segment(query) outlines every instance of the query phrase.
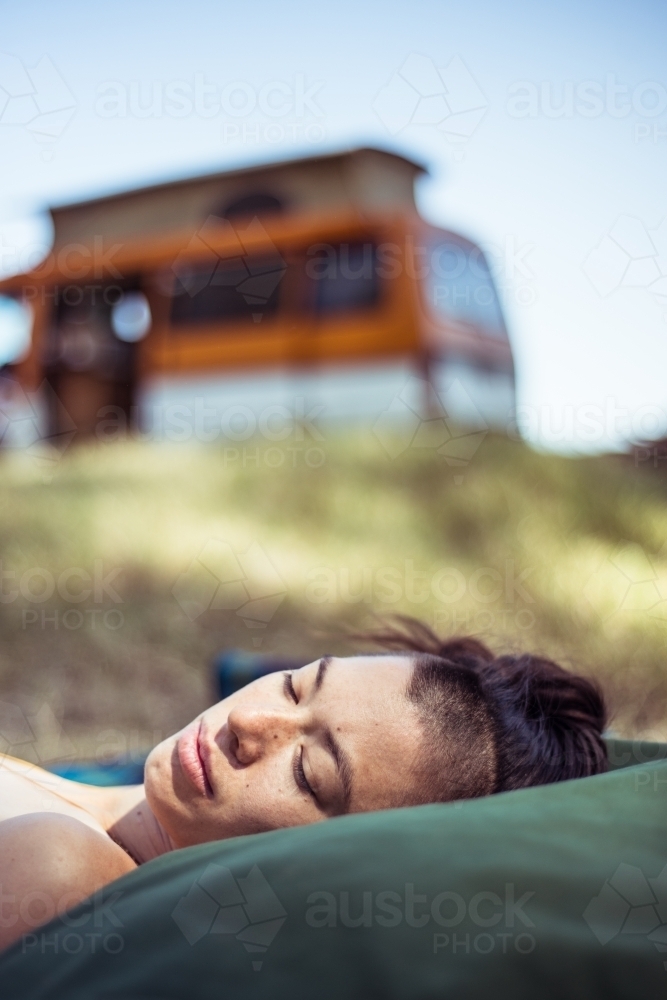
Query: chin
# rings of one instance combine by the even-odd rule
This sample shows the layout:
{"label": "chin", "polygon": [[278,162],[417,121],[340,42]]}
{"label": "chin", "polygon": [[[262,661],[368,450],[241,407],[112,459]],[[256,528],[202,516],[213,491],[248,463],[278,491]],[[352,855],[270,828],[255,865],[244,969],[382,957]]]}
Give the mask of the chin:
{"label": "chin", "polygon": [[147,803],[152,813],[177,847],[181,848],[215,838],[198,837],[197,832],[201,826],[201,822],[196,822],[196,807],[190,798],[196,798],[196,793],[190,790],[186,781],[180,773],[176,748],[179,733],[156,745],[147,757],[144,774],[144,791]]}
{"label": "chin", "polygon": [[156,746],[149,754],[146,760],[144,771],[144,790],[147,802],[154,815],[163,826],[167,827],[170,800],[176,800],[172,759],[176,739],[172,737]]}

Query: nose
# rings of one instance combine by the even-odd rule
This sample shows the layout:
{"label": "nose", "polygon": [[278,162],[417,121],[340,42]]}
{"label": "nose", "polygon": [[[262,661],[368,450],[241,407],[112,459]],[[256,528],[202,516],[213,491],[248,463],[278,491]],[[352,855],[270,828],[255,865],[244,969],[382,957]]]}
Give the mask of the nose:
{"label": "nose", "polygon": [[227,723],[232,742],[232,750],[241,764],[248,765],[253,763],[268,754],[276,751],[292,740],[298,731],[298,721],[293,713],[287,713],[271,706],[242,706],[238,705],[230,711]]}

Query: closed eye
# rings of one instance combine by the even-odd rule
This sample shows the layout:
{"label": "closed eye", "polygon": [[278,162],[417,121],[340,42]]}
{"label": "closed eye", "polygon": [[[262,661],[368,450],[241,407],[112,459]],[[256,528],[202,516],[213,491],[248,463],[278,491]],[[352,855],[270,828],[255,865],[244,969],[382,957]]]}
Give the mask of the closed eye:
{"label": "closed eye", "polygon": [[300,790],[309,795],[317,802],[317,796],[307,780],[303,766],[303,747],[298,749],[293,761],[293,770],[295,781]]}
{"label": "closed eye", "polygon": [[285,672],[284,677],[283,688],[286,696],[292,700],[296,704],[298,705],[299,699],[294,687],[291,672]]}

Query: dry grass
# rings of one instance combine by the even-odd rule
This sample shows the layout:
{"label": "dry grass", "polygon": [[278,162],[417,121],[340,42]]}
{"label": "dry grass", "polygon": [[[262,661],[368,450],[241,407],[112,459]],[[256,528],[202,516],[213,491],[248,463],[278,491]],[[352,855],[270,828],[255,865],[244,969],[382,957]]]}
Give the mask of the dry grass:
{"label": "dry grass", "polygon": [[[84,755],[141,750],[186,722],[210,700],[209,664],[214,651],[230,645],[308,658],[322,652],[347,652],[344,629],[361,625],[373,611],[413,613],[443,631],[480,633],[496,648],[539,650],[600,679],[614,711],[614,729],[624,733],[667,735],[667,504],[667,481],[656,472],[640,472],[618,458],[572,459],[537,454],[519,443],[488,437],[467,467],[452,469],[432,450],[410,449],[392,462],[370,434],[343,432],[323,443],[325,462],[309,469],[300,453],[284,453],[284,464],[272,469],[265,460],[267,443],[245,444],[249,456],[259,447],[260,465],[233,459],[222,448],[158,445],[139,442],[71,448],[48,474],[25,455],[0,453],[0,553],[5,574],[0,612],[0,699],[6,704],[0,716],[0,748],[43,759],[68,752]],[[264,629],[250,629],[235,611],[208,609],[190,621],[171,590],[211,539],[230,543],[237,555],[258,542],[279,574],[284,598]],[[115,574],[109,590],[76,603],[56,591],[41,602],[29,596],[76,567],[93,575],[96,561]],[[205,569],[183,579],[177,592],[193,617],[196,602],[211,603]],[[74,575],[68,585],[72,593],[83,584]],[[54,718],[63,726],[58,745]]]}

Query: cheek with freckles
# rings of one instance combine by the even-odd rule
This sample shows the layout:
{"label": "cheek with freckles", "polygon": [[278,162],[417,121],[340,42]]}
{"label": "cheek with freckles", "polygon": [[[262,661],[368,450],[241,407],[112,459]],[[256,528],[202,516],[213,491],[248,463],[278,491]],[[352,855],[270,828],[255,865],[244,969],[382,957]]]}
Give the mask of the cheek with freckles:
{"label": "cheek with freckles", "polygon": [[228,771],[219,801],[198,796],[179,772],[176,751],[177,734],[153,750],[146,763],[145,788],[147,800],[155,816],[177,845],[181,847],[237,836],[310,823],[322,818],[318,810],[293,784],[291,768],[291,753],[279,754],[247,767]]}
{"label": "cheek with freckles", "polygon": [[287,751],[234,772],[224,792],[224,803],[205,802],[204,809],[212,824],[223,824],[228,836],[232,836],[265,831],[309,823],[321,818],[319,811],[310,800],[296,787],[292,775],[292,753]]}

